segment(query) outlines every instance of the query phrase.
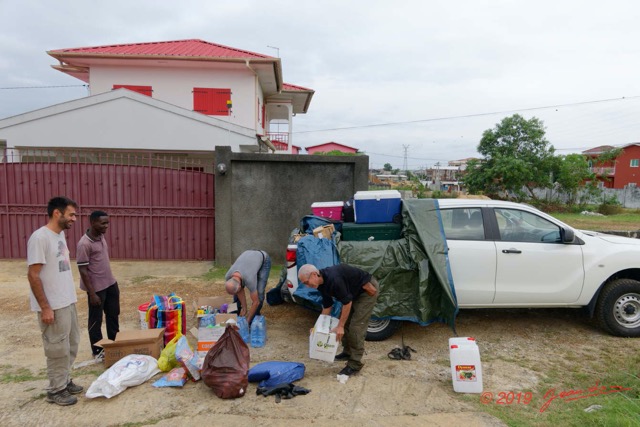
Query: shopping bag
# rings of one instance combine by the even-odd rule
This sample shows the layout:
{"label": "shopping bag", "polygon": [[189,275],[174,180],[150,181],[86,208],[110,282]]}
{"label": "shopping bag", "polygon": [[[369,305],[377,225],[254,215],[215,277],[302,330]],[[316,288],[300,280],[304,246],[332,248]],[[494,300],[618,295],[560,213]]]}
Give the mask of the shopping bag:
{"label": "shopping bag", "polygon": [[230,325],[225,328],[225,332],[213,347],[208,351],[203,364],[201,375],[205,384],[211,388],[217,396],[224,399],[235,398],[244,396],[248,386],[248,376],[250,357],[249,349],[241,337],[236,326]]}
{"label": "shopping bag", "polygon": [[149,305],[146,318],[148,322],[149,328],[165,328],[164,335],[164,342],[166,346],[172,339],[181,334],[186,335],[186,325],[185,304],[183,300],[173,292],[167,296],[154,295],[152,301]]}

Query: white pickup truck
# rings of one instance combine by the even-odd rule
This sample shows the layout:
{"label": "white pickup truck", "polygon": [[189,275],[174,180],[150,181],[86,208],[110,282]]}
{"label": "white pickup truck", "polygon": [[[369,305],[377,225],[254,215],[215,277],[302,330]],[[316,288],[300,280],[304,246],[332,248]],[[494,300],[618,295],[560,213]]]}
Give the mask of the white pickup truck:
{"label": "white pickup truck", "polygon": [[[528,205],[492,200],[442,199],[437,201],[448,250],[449,264],[459,308],[577,308],[586,307],[602,329],[616,336],[640,337],[640,240],[595,232],[576,230],[556,219]],[[296,260],[296,245],[287,245],[287,276],[281,289],[284,300],[297,302],[294,294],[298,286]],[[382,340],[392,335],[401,323],[393,318],[371,319],[367,340]]]}

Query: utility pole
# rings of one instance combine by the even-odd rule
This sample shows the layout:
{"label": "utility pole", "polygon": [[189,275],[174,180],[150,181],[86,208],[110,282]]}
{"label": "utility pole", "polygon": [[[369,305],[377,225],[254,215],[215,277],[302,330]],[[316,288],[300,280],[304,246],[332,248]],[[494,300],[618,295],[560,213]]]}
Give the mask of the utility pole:
{"label": "utility pole", "polygon": [[406,175],[408,176],[408,151],[409,145],[403,145],[404,152],[404,156],[403,169],[404,170]]}

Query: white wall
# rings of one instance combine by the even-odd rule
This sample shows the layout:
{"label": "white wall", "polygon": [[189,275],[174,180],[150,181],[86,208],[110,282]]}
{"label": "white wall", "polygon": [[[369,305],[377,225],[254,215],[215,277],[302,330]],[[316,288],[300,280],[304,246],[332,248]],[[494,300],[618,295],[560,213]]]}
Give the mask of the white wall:
{"label": "white wall", "polygon": [[169,150],[200,150],[213,151],[216,145],[220,146],[229,145],[233,151],[240,151],[240,145],[256,145],[254,130],[225,123],[191,111],[182,110],[167,104],[145,99],[145,95],[131,94],[124,96],[116,92],[73,101],[0,121],[0,139],[7,141],[7,147],[82,147]]}
{"label": "white wall", "polygon": [[254,73],[242,64],[211,64],[203,62],[201,66],[196,68],[177,67],[164,64],[160,67],[138,66],[121,67],[92,65],[90,76],[90,89],[92,95],[111,91],[114,84],[152,86],[153,92],[153,97],[188,110],[193,110],[193,87],[218,88],[231,88],[233,109],[231,116],[212,116],[216,118],[261,132],[258,126],[259,118],[257,114],[257,98],[263,95]]}

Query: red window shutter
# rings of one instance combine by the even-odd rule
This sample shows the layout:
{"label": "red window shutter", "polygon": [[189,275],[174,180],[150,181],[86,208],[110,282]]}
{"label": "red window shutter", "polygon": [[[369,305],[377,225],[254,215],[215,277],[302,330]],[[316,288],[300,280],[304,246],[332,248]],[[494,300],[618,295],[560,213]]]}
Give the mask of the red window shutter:
{"label": "red window shutter", "polygon": [[127,85],[113,85],[113,89],[125,88],[132,91],[145,95],[152,97],[152,86]]}
{"label": "red window shutter", "polygon": [[210,115],[230,115],[230,109],[229,107],[231,99],[231,89],[209,88],[193,88],[194,110],[203,114]]}

